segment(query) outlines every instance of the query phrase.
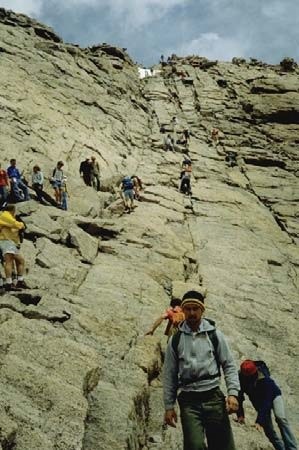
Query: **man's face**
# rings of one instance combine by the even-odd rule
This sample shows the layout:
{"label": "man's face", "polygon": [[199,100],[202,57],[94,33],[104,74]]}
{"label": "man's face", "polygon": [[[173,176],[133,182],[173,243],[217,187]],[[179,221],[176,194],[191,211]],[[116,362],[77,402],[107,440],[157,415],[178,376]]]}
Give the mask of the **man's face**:
{"label": "man's face", "polygon": [[11,165],[15,167],[16,165],[16,160],[12,160],[11,163]]}
{"label": "man's face", "polygon": [[183,306],[183,311],[185,315],[185,319],[187,323],[191,328],[196,326],[200,323],[203,312],[201,307],[197,304],[191,302]]}

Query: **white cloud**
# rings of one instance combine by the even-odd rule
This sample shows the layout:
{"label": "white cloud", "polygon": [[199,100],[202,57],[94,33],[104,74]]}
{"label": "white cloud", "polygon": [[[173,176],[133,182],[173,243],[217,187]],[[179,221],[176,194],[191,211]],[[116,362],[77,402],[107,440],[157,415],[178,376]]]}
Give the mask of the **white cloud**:
{"label": "white cloud", "polygon": [[237,39],[228,38],[219,36],[218,34],[213,32],[199,34],[198,38],[194,39],[189,42],[186,42],[173,51],[179,55],[195,55],[204,56],[210,59],[216,59],[224,61],[229,61],[235,56],[244,56],[246,52],[246,46],[241,44]]}
{"label": "white cloud", "polygon": [[43,0],[25,0],[27,1],[21,0],[0,0],[0,7],[3,7],[9,10],[12,10],[17,13],[22,13],[31,16],[35,16],[35,17],[39,15],[41,11],[43,3]]}

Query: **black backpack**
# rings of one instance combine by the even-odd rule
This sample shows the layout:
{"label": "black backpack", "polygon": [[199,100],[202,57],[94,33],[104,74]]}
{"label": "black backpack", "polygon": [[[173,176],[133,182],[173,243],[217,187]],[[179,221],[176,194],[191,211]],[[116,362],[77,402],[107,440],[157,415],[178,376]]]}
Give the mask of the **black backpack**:
{"label": "black backpack", "polygon": [[260,372],[262,372],[265,377],[270,377],[271,375],[270,370],[266,363],[265,362],[261,360],[256,360],[258,361],[254,361],[255,364]]}
{"label": "black backpack", "polygon": [[[192,383],[196,381],[199,381],[207,379],[213,379],[218,377],[221,375],[220,368],[221,366],[219,358],[218,349],[219,340],[215,329],[213,330],[207,331],[208,336],[212,343],[214,350],[214,355],[218,370],[216,375],[205,375],[195,380],[188,380],[187,382],[181,383],[185,386]],[[179,330],[173,335],[171,343],[172,347],[172,348],[176,356],[176,357],[177,363],[179,358],[178,355],[178,347],[180,339],[182,332],[183,331]],[[215,326],[215,322],[211,319],[205,318],[211,325]]]}

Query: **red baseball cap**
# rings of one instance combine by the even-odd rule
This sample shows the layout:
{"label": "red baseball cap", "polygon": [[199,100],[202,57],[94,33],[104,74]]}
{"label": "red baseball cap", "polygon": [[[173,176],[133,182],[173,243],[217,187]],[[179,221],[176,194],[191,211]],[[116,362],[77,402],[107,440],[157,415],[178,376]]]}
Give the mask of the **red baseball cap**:
{"label": "red baseball cap", "polygon": [[246,360],[242,362],[240,367],[241,371],[242,374],[246,376],[251,376],[257,373],[257,367],[253,360]]}

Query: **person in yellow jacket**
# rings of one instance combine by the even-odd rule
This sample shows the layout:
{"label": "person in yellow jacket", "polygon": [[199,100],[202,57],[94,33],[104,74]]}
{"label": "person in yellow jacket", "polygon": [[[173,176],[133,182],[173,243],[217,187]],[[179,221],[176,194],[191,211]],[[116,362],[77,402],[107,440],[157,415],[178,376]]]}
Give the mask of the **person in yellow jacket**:
{"label": "person in yellow jacket", "polygon": [[[16,209],[14,204],[7,204],[4,211],[0,215],[0,250],[1,250],[4,262],[5,278],[6,276],[4,287],[6,291],[20,290],[27,287],[23,276],[25,263],[24,258],[20,253],[20,240],[19,231],[25,228],[25,224],[15,219]],[[12,282],[12,276],[14,265],[15,264],[17,272],[17,283],[15,287]]]}

